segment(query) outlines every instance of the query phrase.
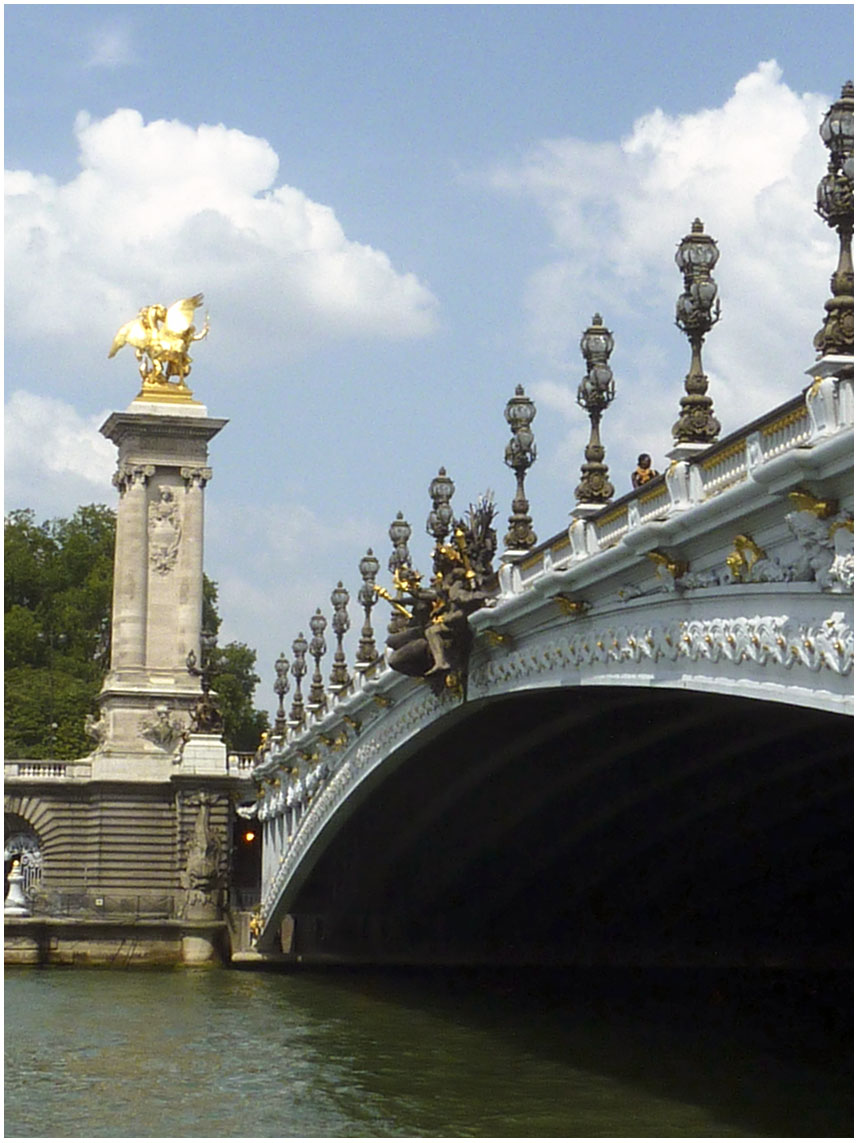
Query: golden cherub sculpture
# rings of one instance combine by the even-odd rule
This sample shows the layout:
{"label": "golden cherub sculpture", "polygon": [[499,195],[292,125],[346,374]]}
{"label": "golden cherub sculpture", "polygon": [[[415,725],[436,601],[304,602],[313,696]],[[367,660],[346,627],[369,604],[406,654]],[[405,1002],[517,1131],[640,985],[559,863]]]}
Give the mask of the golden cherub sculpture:
{"label": "golden cherub sculpture", "polygon": [[[203,294],[199,293],[178,301],[168,307],[157,304],[143,307],[135,318],[123,325],[117,333],[108,355],[111,359],[126,343],[134,347],[143,384],[143,392],[152,394],[181,391],[186,396],[191,395],[184,381],[190,371],[192,360],[188,351],[191,342],[203,339],[209,331],[208,314],[202,330],[198,333],[193,323],[195,311],[203,302]],[[171,383],[171,378],[178,379]]]}

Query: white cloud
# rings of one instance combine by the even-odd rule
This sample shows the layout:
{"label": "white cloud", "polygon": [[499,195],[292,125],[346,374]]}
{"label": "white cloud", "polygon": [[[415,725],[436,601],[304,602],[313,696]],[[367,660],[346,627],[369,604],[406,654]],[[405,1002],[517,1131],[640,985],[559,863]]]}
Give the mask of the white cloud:
{"label": "white cloud", "polygon": [[111,69],[123,66],[134,62],[134,55],[131,44],[130,34],[127,30],[119,28],[106,28],[98,31],[92,38],[89,54],[83,65],[86,69],[101,68]]}
{"label": "white cloud", "polygon": [[[790,397],[807,381],[802,372],[814,361],[812,338],[822,320],[829,279],[837,260],[837,241],[814,212],[816,183],[825,171],[827,156],[817,130],[829,100],[823,95],[794,93],[782,82],[778,65],[770,60],[739,81],[724,106],[672,117],[658,109],[641,118],[620,142],[594,144],[572,138],[543,142],[517,167],[494,172],[495,187],[536,201],[552,230],[556,255],[530,278],[524,291],[533,347],[550,371],[565,374],[574,389],[583,371],[577,341],[597,309],[614,332],[618,399],[605,418],[605,435],[632,456],[643,434],[653,451],[670,447],[670,428],[677,415],[690,353],[682,333],[670,329],[682,280],[673,262],[674,251],[696,216],[718,243],[722,255],[715,269],[724,315],[705,343],[704,362],[716,411],[725,431]],[[584,448],[585,420],[575,432]]]}
{"label": "white cloud", "polygon": [[[437,302],[413,273],[398,273],[385,253],[347,238],[333,210],[287,185],[275,185],[279,160],[267,141],[221,125],[192,127],[176,120],[145,122],[137,111],[124,108],[99,121],[82,112],[75,122],[82,171],[66,184],[30,171],[6,172],[7,331],[15,336],[92,338],[86,352],[101,354],[118,327],[152,298],[168,302],[202,288],[217,307],[224,348],[254,341],[258,354],[268,348],[280,354],[302,348],[311,337],[365,335],[393,338],[420,336],[434,329]],[[241,338],[225,336],[230,324],[241,330]]]}
{"label": "white cloud", "polygon": [[60,400],[43,397],[21,390],[12,393],[4,408],[5,430],[5,501],[8,509],[30,507],[40,515],[69,515],[80,503],[105,501],[115,463],[115,447],[97,431],[108,415],[107,411],[84,418],[71,406]]}

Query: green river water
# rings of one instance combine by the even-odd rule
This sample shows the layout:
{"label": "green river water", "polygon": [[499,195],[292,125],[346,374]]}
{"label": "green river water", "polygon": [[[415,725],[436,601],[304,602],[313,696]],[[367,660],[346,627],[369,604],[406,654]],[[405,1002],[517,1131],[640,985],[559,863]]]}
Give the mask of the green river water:
{"label": "green river water", "polygon": [[821,1136],[852,1135],[850,976],[681,972],[483,972],[447,970],[420,972],[175,970],[11,969],[5,976],[5,1136],[9,1137],[464,1137]]}

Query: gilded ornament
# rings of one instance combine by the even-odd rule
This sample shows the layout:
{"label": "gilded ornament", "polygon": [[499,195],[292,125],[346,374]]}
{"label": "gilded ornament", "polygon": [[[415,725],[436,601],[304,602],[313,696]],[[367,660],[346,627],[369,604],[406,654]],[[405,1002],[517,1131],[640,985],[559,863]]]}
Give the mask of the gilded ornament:
{"label": "gilded ornament", "polygon": [[734,549],[728,556],[725,561],[733,577],[738,580],[746,580],[758,560],[765,558],[766,554],[755,542],[750,536],[740,534],[734,538]]}
{"label": "gilded ornament", "polygon": [[674,559],[657,549],[647,553],[648,558],[660,569],[664,569],[676,581],[686,574],[689,566],[687,562],[678,559]]}
{"label": "gilded ornament", "polygon": [[583,614],[590,609],[591,604],[583,600],[577,600],[564,593],[560,593],[553,596],[552,598],[558,605],[562,613],[569,616],[578,616]]}
{"label": "gilded ornament", "polygon": [[821,499],[805,489],[797,489],[788,494],[789,498],[793,503],[794,511],[806,511],[811,512],[819,519],[825,519],[834,515],[838,509],[837,501]]}
{"label": "gilded ornament", "polygon": [[202,304],[204,294],[200,293],[180,300],[168,307],[158,304],[144,306],[135,318],[125,324],[118,330],[108,354],[111,359],[126,343],[134,348],[142,381],[142,389],[137,399],[190,401],[192,395],[185,381],[191,369],[190,344],[206,337],[209,331],[208,314],[203,328],[197,333],[194,323],[195,310]]}

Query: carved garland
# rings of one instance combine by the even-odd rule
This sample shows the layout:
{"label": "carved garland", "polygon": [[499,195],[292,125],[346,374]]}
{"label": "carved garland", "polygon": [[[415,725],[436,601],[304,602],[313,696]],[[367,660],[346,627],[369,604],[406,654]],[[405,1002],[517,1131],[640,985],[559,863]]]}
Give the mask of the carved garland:
{"label": "carved garland", "polygon": [[787,669],[800,665],[814,672],[826,669],[844,677],[853,670],[854,634],[843,612],[834,612],[817,627],[797,623],[787,616],[761,616],[726,619],[679,620],[664,624],[610,627],[556,640],[537,649],[515,652],[477,667],[471,676],[475,688],[490,689],[499,684],[563,668],[579,668],[599,664],[655,662],[659,659],[739,663],[746,661],[762,666],[772,664]]}

